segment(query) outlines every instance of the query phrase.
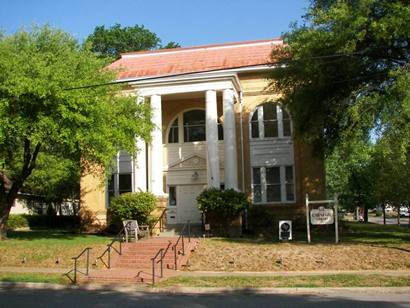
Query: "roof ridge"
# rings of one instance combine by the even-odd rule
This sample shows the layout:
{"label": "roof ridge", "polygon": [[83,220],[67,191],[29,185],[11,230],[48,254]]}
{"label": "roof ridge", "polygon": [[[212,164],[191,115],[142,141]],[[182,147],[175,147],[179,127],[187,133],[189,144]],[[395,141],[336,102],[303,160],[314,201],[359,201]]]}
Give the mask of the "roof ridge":
{"label": "roof ridge", "polygon": [[146,55],[159,54],[171,52],[187,51],[192,50],[203,49],[223,47],[227,47],[234,46],[232,47],[243,45],[249,45],[261,43],[279,42],[283,40],[280,38],[271,38],[273,39],[250,40],[246,41],[234,42],[222,43],[218,44],[200,45],[188,47],[182,47],[166,49],[153,50],[137,51],[131,52],[121,53],[121,57],[126,56],[124,57],[133,56]]}

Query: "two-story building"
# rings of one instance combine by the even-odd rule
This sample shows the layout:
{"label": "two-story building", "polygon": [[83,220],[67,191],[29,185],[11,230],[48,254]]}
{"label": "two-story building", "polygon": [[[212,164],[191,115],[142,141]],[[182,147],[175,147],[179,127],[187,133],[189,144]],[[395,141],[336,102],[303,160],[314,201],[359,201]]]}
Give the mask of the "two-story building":
{"label": "two-story building", "polygon": [[308,192],[319,197],[324,195],[324,171],[323,160],[314,156],[309,147],[297,141],[294,137],[291,116],[280,102],[280,93],[274,93],[267,89],[269,72],[277,67],[271,57],[272,48],[281,48],[283,41],[275,39],[183,48],[126,53],[109,67],[118,71],[117,80],[126,84],[125,93],[136,97],[136,104],[145,100],[150,102],[156,127],[152,134],[152,142],[147,144],[141,140],[135,141],[139,151],[135,153],[118,152],[117,162],[110,179],[102,179],[94,173],[83,177],[81,183],[82,193],[81,206],[91,211],[102,224],[105,220],[109,197],[126,192],[149,191],[160,197],[162,206],[167,208],[167,224],[178,224],[187,221],[200,222],[201,214],[197,208],[196,197],[206,187],[233,188],[247,193],[255,206],[264,206],[281,216],[291,219],[304,213],[304,195]]}

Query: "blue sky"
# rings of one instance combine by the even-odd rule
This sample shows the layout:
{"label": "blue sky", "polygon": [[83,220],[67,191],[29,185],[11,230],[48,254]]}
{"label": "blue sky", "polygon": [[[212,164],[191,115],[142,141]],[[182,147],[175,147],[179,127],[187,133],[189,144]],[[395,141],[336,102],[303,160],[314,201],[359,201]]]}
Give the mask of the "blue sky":
{"label": "blue sky", "polygon": [[47,23],[55,27],[61,28],[70,33],[80,40],[84,39],[98,25],[110,26],[116,23],[127,25],[143,24],[147,28],[156,33],[164,43],[171,41],[179,42],[183,46],[187,46],[248,40],[273,38],[288,30],[291,22],[300,20],[308,4],[308,0],[161,0],[38,0],[1,0],[0,21],[0,29],[8,34],[12,34],[22,27],[29,27],[34,23],[41,25]]}

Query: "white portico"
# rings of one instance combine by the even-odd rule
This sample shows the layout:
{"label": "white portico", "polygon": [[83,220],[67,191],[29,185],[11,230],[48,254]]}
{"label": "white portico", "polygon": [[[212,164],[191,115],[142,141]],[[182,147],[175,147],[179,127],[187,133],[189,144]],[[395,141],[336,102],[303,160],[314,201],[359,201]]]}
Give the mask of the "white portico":
{"label": "white portico", "polygon": [[[236,142],[235,103],[239,103],[240,84],[235,74],[210,76],[206,75],[195,74],[181,78],[159,78],[155,80],[146,80],[136,81],[131,84],[135,89],[139,101],[149,99],[152,110],[152,120],[155,125],[152,135],[152,140],[148,147],[148,151],[144,150],[144,142],[136,141],[139,150],[135,164],[135,191],[144,191],[148,190],[159,196],[169,195],[168,210],[168,223],[181,223],[189,219],[199,223],[201,215],[197,209],[196,200],[197,195],[206,187],[221,187],[238,189],[237,148]],[[189,108],[185,108],[178,102],[190,102]]]}

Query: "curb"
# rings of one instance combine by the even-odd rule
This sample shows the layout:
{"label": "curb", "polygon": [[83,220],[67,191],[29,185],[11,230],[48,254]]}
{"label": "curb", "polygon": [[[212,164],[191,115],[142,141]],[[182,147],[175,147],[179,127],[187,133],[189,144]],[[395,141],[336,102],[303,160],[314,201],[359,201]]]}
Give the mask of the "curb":
{"label": "curb", "polygon": [[80,290],[89,291],[108,290],[122,292],[130,292],[168,294],[210,294],[219,293],[223,295],[227,293],[250,294],[320,294],[324,293],[329,294],[343,292],[354,292],[367,293],[376,291],[380,293],[391,294],[410,294],[410,287],[358,287],[324,288],[237,288],[211,287],[174,287],[154,288],[131,285],[105,284],[92,284],[75,286],[73,285],[67,285],[44,283],[24,283],[0,282],[0,289],[22,289],[20,288],[35,290],[49,289],[54,290]]}

